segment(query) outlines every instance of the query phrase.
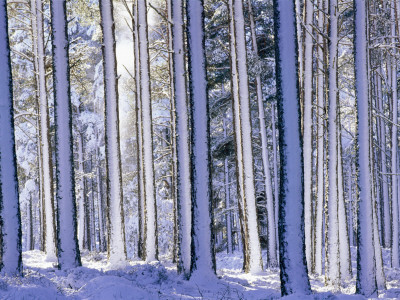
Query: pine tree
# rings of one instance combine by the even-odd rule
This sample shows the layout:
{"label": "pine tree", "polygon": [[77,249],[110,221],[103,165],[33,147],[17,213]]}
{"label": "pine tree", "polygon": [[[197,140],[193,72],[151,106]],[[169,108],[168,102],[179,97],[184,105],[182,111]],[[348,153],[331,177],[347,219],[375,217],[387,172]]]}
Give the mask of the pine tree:
{"label": "pine tree", "polygon": [[355,27],[355,68],[357,111],[357,126],[358,130],[357,135],[358,142],[357,157],[357,162],[359,174],[358,180],[359,190],[358,215],[358,222],[357,239],[358,243],[357,254],[357,273],[356,292],[367,297],[376,297],[377,293],[376,271],[375,266],[373,223],[373,213],[371,193],[370,166],[370,157],[369,110],[368,79],[367,36],[367,2],[360,0],[354,0],[355,12],[355,17],[354,21]]}
{"label": "pine tree", "polygon": [[8,32],[8,21],[6,1],[2,0],[0,4],[0,63],[2,67],[0,74],[0,89],[2,92],[0,106],[0,134],[1,138],[0,147],[0,208],[1,230],[1,256],[0,273],[8,275],[20,275],[22,272],[21,219],[20,215],[19,198],[15,144],[14,125],[13,86],[11,69],[10,50]]}
{"label": "pine tree", "polygon": [[[397,133],[398,129],[396,125],[398,121],[397,76],[396,58],[395,57],[397,51],[393,50],[393,55],[391,63],[391,79],[392,113],[392,126],[391,130],[392,136],[391,152],[392,194],[391,202],[392,206],[391,212],[392,212],[392,247],[391,257],[392,267],[398,268],[400,266],[399,239],[399,214],[398,175],[397,177],[398,169],[398,135]],[[391,27],[392,43],[396,45],[396,1],[392,0],[391,3]]]}
{"label": "pine tree", "polygon": [[192,235],[191,258],[191,276],[197,277],[201,279],[207,276],[213,276],[216,267],[215,262],[212,227],[213,221],[211,183],[210,125],[209,116],[209,105],[207,91],[207,83],[205,50],[204,27],[204,14],[203,1],[189,0],[186,7],[187,21],[188,53],[189,65],[190,115],[192,132],[191,137],[191,162],[192,174],[191,178],[192,196],[192,227],[191,231]]}
{"label": "pine tree", "polygon": [[190,158],[190,140],[188,112],[187,86],[186,79],[184,27],[184,10],[183,1],[179,0],[172,2],[172,9],[173,25],[172,29],[174,84],[174,91],[176,114],[176,129],[177,179],[177,206],[178,228],[178,271],[188,275],[190,272],[191,259],[190,255],[191,243],[190,237],[191,223],[191,189]]}
{"label": "pine tree", "polygon": [[243,268],[245,272],[256,273],[262,271],[262,265],[261,250],[258,232],[257,212],[255,194],[253,162],[253,151],[251,137],[250,104],[248,85],[247,63],[246,52],[244,24],[243,3],[240,1],[231,0],[228,2],[231,17],[230,24],[230,36],[231,70],[232,83],[233,105],[235,132],[238,186],[240,201],[242,234],[243,244],[243,258],[244,256]]}
{"label": "pine tree", "polygon": [[143,175],[144,185],[143,187],[145,198],[143,202],[145,206],[142,208],[144,212],[144,230],[143,234],[144,244],[144,259],[147,261],[153,261],[158,259],[158,244],[157,221],[157,215],[155,189],[153,154],[152,121],[152,113],[151,100],[149,59],[147,15],[147,0],[137,0],[137,17],[138,35],[139,61],[137,67],[140,71],[140,91],[142,138]]}
{"label": "pine tree", "polygon": [[76,205],[74,171],[73,167],[72,130],[72,119],[69,66],[69,55],[68,51],[69,47],[67,31],[66,6],[66,0],[53,0],[50,2],[51,8],[52,38],[53,50],[53,61],[54,99],[55,123],[56,127],[55,131],[56,181],[56,195],[58,203],[57,210],[57,239],[58,261],[60,269],[67,269],[79,266],[81,265],[80,253],[78,245],[77,234]]}
{"label": "pine tree", "polygon": [[331,0],[329,6],[329,14],[330,18],[329,27],[329,65],[328,83],[329,87],[328,102],[328,158],[328,176],[329,180],[328,189],[328,212],[327,223],[328,233],[327,258],[326,258],[328,270],[327,275],[328,282],[337,289],[340,284],[340,271],[339,230],[338,207],[338,139],[337,133],[338,121],[338,83],[337,78],[338,66],[337,62],[338,58],[338,17],[339,13],[337,0]]}
{"label": "pine tree", "polygon": [[297,40],[296,33],[296,22],[294,2],[283,0],[274,0],[274,15],[276,46],[276,70],[278,111],[279,141],[281,170],[280,177],[279,212],[279,241],[281,292],[283,296],[295,293],[308,295],[311,291],[307,273],[304,244],[304,227],[303,184],[302,147],[300,135],[300,118],[299,111],[300,103],[299,98],[296,44]]}
{"label": "pine tree", "polygon": [[[278,265],[277,255],[276,238],[274,202],[272,187],[271,173],[270,170],[269,155],[267,139],[267,130],[265,117],[264,100],[262,90],[261,74],[257,74],[256,79],[256,89],[258,108],[260,126],[260,130],[262,153],[262,157],[264,173],[264,183],[267,205],[267,214],[268,254],[268,267],[277,267]],[[249,0],[248,2],[252,43],[253,50],[257,56],[258,54],[258,50],[255,27],[255,23],[253,14],[251,1]]]}
{"label": "pine tree", "polygon": [[312,243],[312,178],[312,154],[313,156],[312,137],[313,126],[312,117],[313,93],[313,44],[313,27],[313,16],[314,10],[312,1],[307,0],[304,1],[305,9],[305,18],[306,22],[305,27],[304,50],[304,79],[303,83],[304,87],[303,116],[303,149],[304,171],[304,209],[305,231],[306,254],[307,266],[311,271],[312,263],[313,250]]}
{"label": "pine tree", "polygon": [[101,25],[103,34],[103,58],[105,97],[105,127],[107,178],[107,204],[108,230],[108,253],[109,261],[113,264],[123,263],[126,259],[125,232],[123,205],[122,178],[121,165],[118,106],[118,99],[117,68],[115,52],[115,40],[114,27],[113,8],[112,1],[108,0],[100,0]]}
{"label": "pine tree", "polygon": [[[317,184],[317,192],[315,209],[314,252],[313,269],[312,271],[322,276],[323,268],[323,217],[325,186],[324,176],[325,156],[325,140],[324,117],[325,98],[324,79],[324,60],[323,37],[320,33],[317,38],[318,47],[317,48],[317,89],[316,93],[317,99],[317,159],[317,174],[316,178]],[[318,5],[319,8],[318,13],[318,29],[323,31],[325,20],[323,9],[323,0],[319,0]]]}
{"label": "pine tree", "polygon": [[42,0],[32,0],[31,4],[34,9],[34,15],[31,17],[36,19],[36,32],[35,32],[37,44],[37,64],[39,99],[40,127],[41,159],[41,164],[43,175],[43,189],[44,205],[45,227],[45,250],[48,261],[56,261],[55,226],[54,201],[53,177],[52,154],[50,142],[48,104],[47,99],[46,80],[45,57],[44,41],[43,18],[43,7]]}

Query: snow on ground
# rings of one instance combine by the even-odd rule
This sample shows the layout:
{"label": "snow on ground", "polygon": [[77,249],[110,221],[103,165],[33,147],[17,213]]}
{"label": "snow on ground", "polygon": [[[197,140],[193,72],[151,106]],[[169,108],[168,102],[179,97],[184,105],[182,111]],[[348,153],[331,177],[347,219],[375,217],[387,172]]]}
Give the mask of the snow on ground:
{"label": "snow on ground", "polygon": [[[268,270],[256,275],[251,275],[241,272],[242,261],[239,253],[231,254],[219,253],[217,257],[218,279],[216,278],[186,281],[176,273],[176,268],[166,260],[161,263],[153,263],[149,264],[139,261],[132,261],[123,268],[116,270],[111,269],[107,263],[105,254],[84,252],[82,256],[83,266],[67,271],[61,271],[53,267],[51,262],[46,262],[44,252],[35,250],[24,252],[23,256],[24,266],[24,277],[0,277],[0,299],[94,299],[98,300],[121,299],[277,299],[280,295],[279,270]],[[319,277],[312,276],[310,279],[314,294],[310,296],[294,295],[285,299],[364,299],[359,296],[352,295],[355,291],[355,280],[349,281],[340,293],[333,293],[332,288],[324,285],[323,276]],[[396,299],[400,297],[400,269],[394,269],[386,267],[387,286],[387,291],[380,291],[379,298],[388,299]],[[386,266],[390,260],[390,251],[384,249],[383,258]],[[355,260],[356,250],[352,249],[354,276],[356,269]],[[266,257],[264,253],[263,258],[265,262]]]}

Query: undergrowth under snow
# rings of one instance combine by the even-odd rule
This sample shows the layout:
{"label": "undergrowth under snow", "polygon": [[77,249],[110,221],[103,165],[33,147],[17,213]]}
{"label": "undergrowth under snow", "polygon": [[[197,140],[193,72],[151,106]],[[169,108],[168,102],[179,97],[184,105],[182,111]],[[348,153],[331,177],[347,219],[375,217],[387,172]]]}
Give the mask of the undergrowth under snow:
{"label": "undergrowth under snow", "polygon": [[[117,270],[111,269],[107,263],[105,254],[84,252],[82,256],[83,266],[67,271],[60,271],[53,267],[51,263],[46,262],[43,252],[35,250],[23,253],[24,270],[24,277],[0,277],[0,299],[111,299],[275,299],[280,297],[279,270],[268,270],[257,275],[251,275],[241,272],[242,261],[241,254],[237,253],[230,255],[223,253],[217,255],[218,278],[204,278],[187,281],[177,274],[175,266],[167,261],[149,264],[139,261],[132,261],[124,267]],[[331,287],[324,285],[324,278],[312,276],[310,280],[314,295],[307,296],[301,295],[293,295],[285,299],[364,299],[360,296],[352,295],[355,291],[355,279],[346,283],[346,287],[339,292],[333,292]],[[387,267],[390,261],[390,252],[384,249],[383,255],[387,280],[387,290],[379,292],[379,298],[390,299],[397,299],[400,295],[400,270]],[[353,275],[355,275],[355,249],[352,249],[353,265]]]}

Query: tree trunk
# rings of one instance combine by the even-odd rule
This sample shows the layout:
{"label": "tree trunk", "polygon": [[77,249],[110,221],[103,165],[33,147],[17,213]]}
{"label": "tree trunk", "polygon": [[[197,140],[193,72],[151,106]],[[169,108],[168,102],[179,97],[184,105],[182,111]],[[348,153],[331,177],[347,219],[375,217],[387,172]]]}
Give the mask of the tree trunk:
{"label": "tree trunk", "polygon": [[60,269],[67,269],[76,267],[81,265],[80,253],[78,245],[77,234],[76,205],[73,161],[72,134],[72,116],[71,103],[70,84],[68,44],[66,9],[66,1],[54,0],[50,0],[51,12],[53,55],[54,105],[55,116],[56,162],[56,174],[57,180],[56,193],[58,201],[57,210],[58,260]]}
{"label": "tree trunk", "polygon": [[115,264],[124,263],[126,260],[125,229],[124,223],[123,200],[122,178],[120,148],[119,124],[117,68],[115,52],[115,41],[113,11],[112,0],[100,0],[101,25],[103,34],[103,62],[105,94],[105,143],[107,182],[107,200],[108,234],[109,238],[108,249],[108,258],[111,264]]}
{"label": "tree trunk", "polygon": [[177,165],[177,201],[178,233],[179,237],[178,242],[178,272],[182,272],[187,276],[190,272],[190,259],[191,239],[190,235],[191,225],[191,197],[190,150],[190,140],[188,112],[187,86],[186,83],[185,46],[184,39],[184,10],[183,1],[179,0],[175,0],[172,6],[173,25],[172,29],[173,39],[173,55],[174,77],[174,90],[176,114],[176,152],[178,164]]}
{"label": "tree trunk", "polygon": [[203,0],[197,1],[188,1],[186,8],[187,18],[188,22],[187,27],[189,68],[190,98],[190,116],[192,133],[191,136],[191,161],[192,175],[191,179],[192,193],[192,217],[191,276],[202,279],[208,275],[210,279],[215,276],[215,268],[214,239],[212,230],[213,220],[212,204],[211,171],[210,134],[209,105],[207,91],[207,81],[206,68]]}
{"label": "tree trunk", "polygon": [[[279,199],[278,170],[278,153],[277,144],[276,121],[276,116],[275,118],[276,111],[276,107],[274,101],[271,105],[271,120],[272,132],[273,154],[273,162],[274,184],[274,198],[275,220],[275,229],[276,233],[275,236],[278,237],[278,221],[279,201],[278,197]],[[279,243],[278,238],[276,242],[276,247],[279,252]]]}
{"label": "tree trunk", "polygon": [[145,204],[145,195],[143,165],[143,143],[142,120],[141,89],[141,85],[139,44],[138,25],[137,27],[138,19],[138,7],[137,5],[133,7],[134,17],[133,23],[134,43],[134,49],[135,85],[135,106],[136,120],[135,124],[137,145],[136,143],[137,169],[138,195],[138,248],[137,252],[140,259],[145,259],[145,249],[144,238],[145,228],[144,230],[145,218],[144,212]]}
{"label": "tree trunk", "polygon": [[373,227],[373,212],[371,194],[370,167],[370,154],[369,115],[368,78],[367,41],[367,10],[365,1],[359,0],[355,0],[355,68],[356,90],[357,107],[358,137],[357,162],[359,171],[358,183],[360,192],[359,196],[358,211],[358,228],[357,273],[356,292],[367,297],[376,297],[377,293],[377,288],[375,264]]}
{"label": "tree trunk", "polygon": [[[171,177],[171,197],[173,201],[173,220],[174,224],[173,235],[173,263],[178,263],[178,245],[179,241],[178,236],[178,220],[177,193],[178,195],[177,186],[177,171],[178,167],[177,154],[177,145],[176,122],[175,90],[174,89],[175,83],[174,79],[173,44],[173,31],[171,22],[168,22],[168,48],[169,80],[170,103],[171,107],[170,114],[171,120],[170,124],[171,136],[171,152],[172,159],[170,167]],[[172,11],[172,0],[166,0],[167,9],[168,13],[168,18],[171,19],[173,18]]]}
{"label": "tree trunk", "polygon": [[310,0],[305,0],[305,21],[304,64],[304,80],[303,84],[304,88],[303,111],[303,154],[304,176],[304,209],[305,231],[305,237],[306,257],[308,270],[312,270],[312,259],[313,255],[312,238],[312,155],[313,154],[312,139],[313,124],[312,117],[313,93],[313,38],[312,34],[313,30],[313,2]]}
{"label": "tree trunk", "polygon": [[36,0],[35,10],[36,22],[37,48],[38,74],[39,104],[40,124],[41,159],[43,171],[43,198],[45,214],[45,244],[46,260],[55,262],[57,258],[55,239],[55,219],[54,210],[53,171],[49,127],[49,118],[47,97],[46,82],[45,55],[44,43],[43,20],[43,7],[42,0]]}
{"label": "tree trunk", "polygon": [[143,169],[144,191],[145,198],[144,203],[144,243],[145,245],[144,258],[147,262],[158,260],[158,245],[157,218],[155,186],[153,158],[152,121],[151,93],[150,90],[150,71],[149,64],[148,41],[147,10],[147,0],[137,0],[138,10],[138,19],[137,24],[138,28],[139,52],[139,59],[140,77],[141,113],[142,114],[141,123],[143,136],[142,137],[143,148],[142,152],[143,160]]}
{"label": "tree trunk", "polygon": [[[229,162],[228,157],[225,157],[224,162],[224,188],[225,196],[226,224],[227,246],[227,253],[232,253],[232,232],[231,211],[230,203],[231,199],[230,191],[229,174]],[[226,116],[225,114],[223,120],[224,138],[228,137],[227,136],[227,131]]]}
{"label": "tree trunk", "polygon": [[338,220],[339,238],[340,246],[339,244],[340,260],[340,277],[341,281],[346,281],[351,280],[352,276],[350,247],[349,242],[348,227],[346,207],[345,203],[344,194],[343,171],[342,153],[341,130],[340,113],[338,119],[338,154],[338,173],[337,171],[338,179]]}
{"label": "tree trunk", "polygon": [[301,119],[299,114],[300,102],[298,86],[298,78],[296,44],[296,23],[294,2],[283,0],[275,0],[274,5],[276,49],[276,67],[278,110],[279,141],[281,170],[280,177],[279,212],[279,241],[281,290],[282,296],[295,293],[310,294],[311,290],[308,278],[304,242],[304,222],[303,189],[302,146],[300,134]]}
{"label": "tree trunk", "polygon": [[79,132],[78,135],[78,176],[79,180],[78,189],[78,223],[77,221],[78,227],[78,238],[79,248],[81,251],[84,249],[84,245],[85,211],[85,199],[84,176],[84,163],[83,140],[83,134]]}
{"label": "tree trunk", "polygon": [[229,2],[231,14],[231,29],[231,54],[233,85],[233,89],[237,89],[235,93],[233,109],[235,117],[235,131],[238,169],[239,173],[238,177],[240,189],[240,194],[243,210],[244,222],[244,230],[242,233],[244,237],[244,272],[256,273],[262,271],[262,267],[261,249],[260,245],[255,194],[253,162],[253,151],[251,137],[250,100],[248,86],[247,63],[245,37],[243,7],[242,1],[233,0]]}
{"label": "tree trunk", "polygon": [[327,222],[328,232],[328,254],[327,258],[328,268],[327,278],[329,283],[333,285],[335,289],[338,289],[340,284],[340,264],[339,235],[338,202],[338,140],[337,135],[338,119],[338,91],[337,84],[338,34],[338,9],[337,0],[330,0],[329,14],[330,18],[329,33],[329,81],[328,85],[329,89],[328,102],[329,100],[328,123],[328,153],[329,157],[328,164],[329,183],[328,188],[328,218]]}
{"label": "tree trunk", "polygon": [[[259,118],[261,142],[264,177],[264,182],[267,206],[267,225],[268,247],[268,266],[276,268],[278,265],[276,246],[276,235],[274,202],[270,169],[266,122],[265,117],[264,101],[262,89],[261,77],[259,73],[256,77],[256,88]],[[257,56],[258,54],[258,49],[256,37],[254,17],[253,14],[251,0],[248,0],[249,13],[250,17],[250,25],[252,41],[253,50]]]}
{"label": "tree trunk", "polygon": [[[387,174],[388,173],[387,169],[386,148],[386,126],[384,121],[380,116],[377,119],[379,131],[378,134],[380,138],[380,143],[381,147],[380,154],[382,184],[382,216],[383,232],[382,237],[383,243],[382,243],[385,248],[389,248],[391,245],[391,225],[390,212],[389,189],[388,184],[389,178]],[[380,115],[384,115],[382,93],[382,79],[377,75],[377,109]],[[380,73],[382,73],[382,68],[380,68]]]}
{"label": "tree trunk", "polygon": [[[324,109],[325,105],[324,74],[324,60],[323,41],[323,37],[320,33],[317,38],[318,45],[317,46],[317,89],[316,93],[317,99],[317,110],[316,114],[317,122],[317,174],[316,178],[317,184],[317,190],[315,214],[314,221],[315,219],[314,242],[314,260],[313,264],[314,270],[311,270],[319,275],[323,275],[323,215],[325,191],[324,169],[325,155],[325,137],[324,118],[325,114]],[[319,0],[318,5],[319,8],[318,13],[318,27],[320,30],[324,30],[324,23],[323,0]]]}
{"label": "tree trunk", "polygon": [[[397,97],[397,75],[396,60],[393,56],[391,67],[392,100],[393,101],[392,108],[392,150],[391,162],[392,184],[392,197],[391,201],[392,205],[392,248],[391,257],[392,267],[396,268],[400,268],[399,253],[399,217],[398,186],[398,179],[397,172],[398,174],[397,161],[398,142],[397,131],[398,110]],[[395,1],[393,0],[391,2],[392,44],[396,45],[396,16]],[[393,55],[395,55],[395,49]]]}

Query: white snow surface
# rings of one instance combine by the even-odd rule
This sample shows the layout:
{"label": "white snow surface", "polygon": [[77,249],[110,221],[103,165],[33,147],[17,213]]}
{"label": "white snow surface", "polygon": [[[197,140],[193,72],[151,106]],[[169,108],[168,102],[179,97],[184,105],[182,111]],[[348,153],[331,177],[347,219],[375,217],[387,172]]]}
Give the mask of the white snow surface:
{"label": "white snow surface", "polygon": [[[199,282],[191,280],[187,281],[177,274],[176,269],[169,261],[161,256],[161,262],[147,263],[140,261],[131,261],[122,269],[110,269],[107,263],[106,253],[96,253],[82,252],[82,266],[65,271],[54,268],[51,263],[46,261],[45,253],[37,250],[23,252],[24,277],[0,277],[0,299],[276,299],[280,297],[280,286],[278,269],[269,270],[255,275],[246,274],[241,271],[242,262],[241,253],[237,252],[231,254],[221,253],[217,255],[217,270],[218,280],[214,277],[211,283],[205,278]],[[284,299],[365,299],[361,296],[355,294],[355,278],[347,282],[341,293],[331,293],[332,288],[324,285],[323,276],[310,276],[313,294],[308,296],[302,295],[292,295]],[[383,257],[387,279],[387,291],[379,291],[379,299],[395,299],[400,297],[400,269],[390,268],[390,251],[383,248]],[[355,275],[356,261],[356,248],[352,247],[353,272]],[[263,260],[266,261],[266,252],[263,252]]]}

